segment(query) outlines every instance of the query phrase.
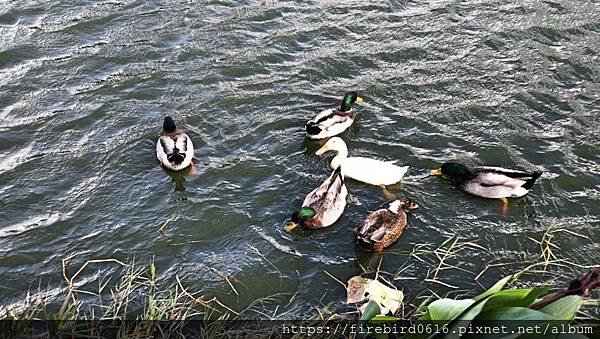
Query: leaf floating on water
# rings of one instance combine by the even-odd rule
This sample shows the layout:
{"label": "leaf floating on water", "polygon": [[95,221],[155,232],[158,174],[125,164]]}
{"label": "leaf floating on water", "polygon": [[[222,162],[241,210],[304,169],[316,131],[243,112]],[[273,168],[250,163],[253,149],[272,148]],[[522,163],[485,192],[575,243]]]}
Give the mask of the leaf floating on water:
{"label": "leaf floating on water", "polygon": [[[348,279],[347,292],[347,299],[346,303],[359,303],[367,301],[374,301],[379,307],[382,315],[390,313],[394,314],[401,306],[403,299],[403,293],[397,289],[389,287],[376,280],[369,279],[358,276]],[[363,314],[368,304],[366,303],[359,307],[360,312]]]}

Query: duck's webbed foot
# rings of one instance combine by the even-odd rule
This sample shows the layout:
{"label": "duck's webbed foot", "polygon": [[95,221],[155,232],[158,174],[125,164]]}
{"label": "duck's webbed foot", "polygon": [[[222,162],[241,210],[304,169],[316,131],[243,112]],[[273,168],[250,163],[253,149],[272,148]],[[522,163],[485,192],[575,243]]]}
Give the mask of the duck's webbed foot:
{"label": "duck's webbed foot", "polygon": [[386,198],[386,199],[391,200],[395,200],[397,197],[398,196],[394,193],[388,190],[385,185],[380,185],[381,190],[382,188],[383,193]]}
{"label": "duck's webbed foot", "polygon": [[509,206],[509,202],[507,198],[503,197],[504,198],[500,198],[503,203],[503,205],[501,209],[503,215],[506,215],[508,211]]}

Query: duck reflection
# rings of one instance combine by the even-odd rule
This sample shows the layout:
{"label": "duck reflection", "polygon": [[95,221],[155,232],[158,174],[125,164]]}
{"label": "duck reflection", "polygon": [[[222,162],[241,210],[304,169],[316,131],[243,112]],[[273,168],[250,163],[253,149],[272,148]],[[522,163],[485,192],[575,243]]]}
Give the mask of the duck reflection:
{"label": "duck reflection", "polygon": [[174,171],[167,169],[163,166],[163,168],[168,174],[171,177],[172,181],[175,185],[175,191],[185,192],[185,184],[186,177],[192,176],[195,172],[195,167],[193,163],[186,168],[179,171]]}
{"label": "duck reflection", "polygon": [[305,155],[312,155],[326,143],[328,139],[315,139],[305,138],[303,143],[303,147],[305,151]]}

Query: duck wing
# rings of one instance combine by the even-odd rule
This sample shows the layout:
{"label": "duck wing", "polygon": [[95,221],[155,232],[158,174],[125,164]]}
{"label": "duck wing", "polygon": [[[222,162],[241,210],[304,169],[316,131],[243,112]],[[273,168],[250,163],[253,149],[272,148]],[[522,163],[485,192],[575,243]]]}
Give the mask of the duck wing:
{"label": "duck wing", "polygon": [[536,179],[541,175],[541,172],[528,173],[495,167],[477,167],[475,177],[462,183],[461,187],[467,192],[482,197],[491,198],[522,197],[528,193]]}
{"label": "duck wing", "polygon": [[335,222],[341,215],[346,205],[347,191],[345,186],[343,177],[341,173],[341,169],[338,167],[320,186],[308,194],[303,203],[303,206],[308,207],[312,207],[317,213],[316,219],[322,224],[322,228],[328,226]]}
{"label": "duck wing", "polygon": [[[188,149],[189,139],[186,134],[182,133],[178,133],[176,134],[168,135],[164,135],[159,138],[160,148],[166,157],[169,163],[178,164],[182,163],[188,153]],[[158,144],[157,146],[157,152],[159,151]]]}
{"label": "duck wing", "polygon": [[408,166],[398,166],[389,162],[370,158],[358,157],[352,157],[344,159],[341,166],[344,176],[373,185],[390,185],[401,181],[402,178],[408,170]]}
{"label": "duck wing", "polygon": [[359,227],[357,236],[367,242],[378,241],[382,239],[397,223],[399,215],[393,213],[387,209],[380,209],[369,214]]}
{"label": "duck wing", "polygon": [[356,115],[356,112],[352,110],[345,112],[335,109],[329,109],[320,113],[306,123],[305,128],[306,132],[311,136],[317,136],[324,132],[328,132],[328,135],[338,134],[342,132],[351,125]]}
{"label": "duck wing", "polygon": [[541,174],[541,172],[531,172],[531,173],[519,171],[498,167],[476,167],[477,175],[475,180],[486,186],[495,186],[500,185],[514,188],[523,187],[530,189],[535,181]]}
{"label": "duck wing", "polygon": [[178,170],[186,167],[190,165],[194,155],[194,148],[191,139],[184,133],[180,133],[166,134],[161,136],[157,142],[156,151],[158,160],[164,165],[173,170]]}
{"label": "duck wing", "polygon": [[475,168],[476,171],[481,172],[481,171],[500,174],[513,178],[520,178],[525,179],[533,177],[537,172],[526,172],[510,169],[500,167],[484,166],[480,166]]}
{"label": "duck wing", "polygon": [[481,172],[472,180],[483,186],[489,187],[498,186],[504,186],[512,188],[521,187],[526,181],[509,177],[503,174],[488,172]]}

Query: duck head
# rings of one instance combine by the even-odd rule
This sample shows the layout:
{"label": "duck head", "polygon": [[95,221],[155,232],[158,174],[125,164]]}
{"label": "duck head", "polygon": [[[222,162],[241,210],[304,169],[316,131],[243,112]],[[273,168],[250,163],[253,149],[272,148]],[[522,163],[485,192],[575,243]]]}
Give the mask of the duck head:
{"label": "duck head", "polygon": [[358,96],[356,92],[352,91],[353,92],[348,92],[344,95],[340,109],[342,112],[346,112],[350,110],[351,110],[353,104],[355,103],[359,103],[363,102],[363,98],[359,96]]}
{"label": "duck head", "polygon": [[410,210],[419,208],[419,205],[411,200],[407,198],[399,198],[390,203],[389,208],[389,210],[395,213],[398,213],[400,209],[406,210]]}
{"label": "duck head", "polygon": [[313,208],[309,207],[302,207],[299,211],[295,212],[291,215],[291,220],[287,222],[283,229],[287,232],[291,232],[301,224],[302,224],[304,220],[309,220],[315,217],[317,213]]}
{"label": "duck head", "polygon": [[435,169],[431,170],[430,175],[444,175],[453,178],[467,178],[472,176],[471,171],[465,166],[461,164],[457,163],[444,163],[439,169]]}
{"label": "duck head", "polygon": [[320,149],[315,152],[316,155],[321,155],[329,151],[335,151],[339,153],[347,153],[347,147],[345,143],[341,138],[337,137],[332,137],[334,138],[329,139]]}
{"label": "duck head", "polygon": [[172,133],[176,131],[176,126],[173,120],[170,116],[166,116],[163,123],[163,132],[166,133]]}

